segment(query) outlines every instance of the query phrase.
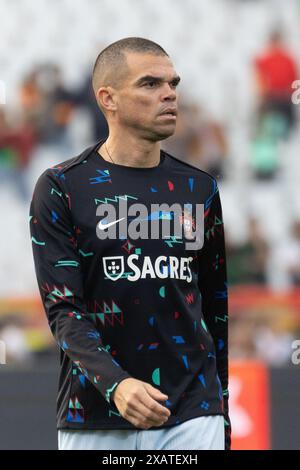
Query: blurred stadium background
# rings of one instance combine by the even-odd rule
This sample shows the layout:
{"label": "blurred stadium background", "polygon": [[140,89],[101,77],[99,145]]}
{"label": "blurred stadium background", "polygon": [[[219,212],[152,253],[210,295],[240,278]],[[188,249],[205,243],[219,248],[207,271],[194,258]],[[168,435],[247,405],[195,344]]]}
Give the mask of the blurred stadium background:
{"label": "blurred stadium background", "polygon": [[38,295],[28,227],[29,205],[34,184],[40,173],[46,168],[75,155],[107,133],[106,123],[93,98],[90,85],[91,68],[98,52],[111,42],[126,36],[140,36],[152,39],[162,45],[170,55],[182,80],[179,88],[180,112],[176,134],[163,143],[163,148],[214,175],[219,181],[225,224],[228,262],[230,313],[230,392],[234,449],[295,449],[300,447],[299,368],[292,360],[293,341],[300,338],[300,108],[291,101],[292,83],[300,77],[300,0],[138,0],[0,0],[0,193],[1,215],[0,248],[0,340],[6,344],[6,364],[0,365],[0,449],[56,449],[55,410],[58,364],[58,350],[51,336]]}

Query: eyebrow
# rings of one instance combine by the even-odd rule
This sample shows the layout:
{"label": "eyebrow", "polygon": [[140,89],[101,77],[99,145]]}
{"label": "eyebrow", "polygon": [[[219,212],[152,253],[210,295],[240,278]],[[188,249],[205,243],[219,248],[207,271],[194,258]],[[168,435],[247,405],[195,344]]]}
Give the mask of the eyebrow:
{"label": "eyebrow", "polygon": [[[138,86],[146,82],[155,81],[153,82],[160,83],[166,81],[161,77],[149,75],[145,75],[147,76],[140,77],[134,84]],[[171,82],[175,82],[176,85],[178,85],[181,79],[178,75],[176,75],[169,81]]]}

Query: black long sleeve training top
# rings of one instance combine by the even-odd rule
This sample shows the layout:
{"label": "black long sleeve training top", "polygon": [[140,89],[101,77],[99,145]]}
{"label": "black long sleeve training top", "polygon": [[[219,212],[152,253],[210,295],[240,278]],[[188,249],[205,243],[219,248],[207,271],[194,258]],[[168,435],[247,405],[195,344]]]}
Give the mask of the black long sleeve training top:
{"label": "black long sleeve training top", "polygon": [[[168,395],[168,401],[161,403],[170,409],[171,415],[163,427],[175,425],[192,418],[207,415],[224,415],[226,449],[230,448],[231,427],[228,412],[228,306],[224,230],[218,185],[214,177],[162,151],[159,165],[151,168],[131,167],[107,162],[97,151],[104,139],[80,154],[44,171],[36,183],[30,207],[30,230],[35,267],[39,290],[51,330],[60,348],[60,372],[57,402],[57,429],[137,429],[121,415],[110,396],[121,380],[132,377],[147,382]],[[183,231],[182,238],[171,232],[151,239],[150,224],[172,224],[178,213],[154,209],[157,203],[171,206],[175,202],[185,209],[179,218]],[[192,208],[198,204],[204,204],[204,245],[200,248],[186,249],[186,242],[195,221]],[[146,224],[149,228],[150,235],[138,238],[133,231]],[[130,216],[130,207],[142,203],[147,210]],[[122,204],[126,204],[128,216],[124,218],[119,213]],[[101,211],[105,204],[114,211],[103,215]],[[110,230],[110,237],[102,235]]]}

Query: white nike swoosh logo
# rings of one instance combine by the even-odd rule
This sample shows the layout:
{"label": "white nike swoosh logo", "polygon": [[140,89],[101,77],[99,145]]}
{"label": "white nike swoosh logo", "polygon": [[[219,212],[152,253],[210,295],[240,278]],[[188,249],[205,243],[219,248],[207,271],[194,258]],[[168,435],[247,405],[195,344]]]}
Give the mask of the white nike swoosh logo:
{"label": "white nike swoosh logo", "polygon": [[124,217],[122,218],[121,218],[112,222],[106,224],[102,223],[102,222],[101,220],[98,224],[98,228],[101,230],[105,230],[104,229],[108,228],[113,225],[126,218]]}

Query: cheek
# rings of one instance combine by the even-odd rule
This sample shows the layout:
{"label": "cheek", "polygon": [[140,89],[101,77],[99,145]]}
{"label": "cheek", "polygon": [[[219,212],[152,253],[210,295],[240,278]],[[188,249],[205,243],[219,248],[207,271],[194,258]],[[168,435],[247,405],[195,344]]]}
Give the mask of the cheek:
{"label": "cheek", "polygon": [[154,99],[147,96],[138,96],[136,100],[139,105],[144,107],[148,109],[154,106]]}
{"label": "cheek", "polygon": [[143,112],[148,113],[152,110],[150,109],[155,109],[155,100],[153,96],[151,97],[144,94],[137,94],[134,96],[128,97],[127,102],[127,106],[131,109],[139,109],[139,112]]}
{"label": "cheek", "polygon": [[129,117],[134,121],[148,121],[153,119],[153,117],[157,111],[153,99],[148,99],[150,98],[142,96],[137,96],[132,99],[127,99],[126,102],[122,103],[122,115]]}

